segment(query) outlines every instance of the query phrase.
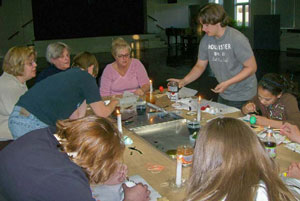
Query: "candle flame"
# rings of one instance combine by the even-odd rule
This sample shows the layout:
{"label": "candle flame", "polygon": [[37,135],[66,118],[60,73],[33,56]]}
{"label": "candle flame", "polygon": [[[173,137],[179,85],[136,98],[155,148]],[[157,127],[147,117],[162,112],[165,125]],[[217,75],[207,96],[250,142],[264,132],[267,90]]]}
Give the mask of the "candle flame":
{"label": "candle flame", "polygon": [[117,115],[120,115],[120,112],[118,108],[116,111]]}
{"label": "candle flame", "polygon": [[198,97],[198,102],[202,101],[201,100],[201,96]]}
{"label": "candle flame", "polygon": [[152,83],[152,80],[150,78],[149,82]]}

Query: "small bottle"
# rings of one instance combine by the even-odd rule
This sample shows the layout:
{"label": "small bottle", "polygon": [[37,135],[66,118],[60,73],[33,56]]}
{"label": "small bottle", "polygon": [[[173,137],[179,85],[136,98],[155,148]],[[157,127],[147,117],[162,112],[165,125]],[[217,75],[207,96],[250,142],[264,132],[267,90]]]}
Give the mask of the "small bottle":
{"label": "small bottle", "polygon": [[263,142],[265,146],[265,148],[271,158],[276,158],[277,153],[276,152],[276,140],[274,136],[273,135],[273,130],[269,127],[267,130],[267,134],[263,140]]}

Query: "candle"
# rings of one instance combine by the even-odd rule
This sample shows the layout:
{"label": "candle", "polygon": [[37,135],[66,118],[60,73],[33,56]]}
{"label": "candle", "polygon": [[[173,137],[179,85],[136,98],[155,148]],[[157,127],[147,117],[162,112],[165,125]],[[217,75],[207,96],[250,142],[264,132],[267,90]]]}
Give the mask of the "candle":
{"label": "candle", "polygon": [[178,155],[177,157],[177,161],[176,176],[176,186],[179,187],[181,186],[182,176],[182,155]]}
{"label": "candle", "polygon": [[153,91],[153,87],[152,80],[149,80],[150,84],[150,93],[154,92]]}
{"label": "candle", "polygon": [[122,133],[122,127],[121,114],[119,110],[117,108],[116,114],[117,112],[117,124],[119,132]]}
{"label": "candle", "polygon": [[200,122],[201,122],[201,109],[200,104],[201,100],[201,96],[199,96],[198,99],[198,103],[197,107],[198,105],[197,110],[197,121]]}

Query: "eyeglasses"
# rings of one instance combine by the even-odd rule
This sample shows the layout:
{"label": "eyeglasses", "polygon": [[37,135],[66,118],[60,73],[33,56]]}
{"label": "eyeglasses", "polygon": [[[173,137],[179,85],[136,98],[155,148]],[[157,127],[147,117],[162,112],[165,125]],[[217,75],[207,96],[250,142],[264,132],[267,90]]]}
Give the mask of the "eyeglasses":
{"label": "eyeglasses", "polygon": [[124,58],[122,59],[129,58],[130,54],[126,54],[122,55],[117,55],[118,58]]}
{"label": "eyeglasses", "polygon": [[36,65],[36,61],[34,60],[35,61],[31,61],[25,62],[25,65],[32,66]]}

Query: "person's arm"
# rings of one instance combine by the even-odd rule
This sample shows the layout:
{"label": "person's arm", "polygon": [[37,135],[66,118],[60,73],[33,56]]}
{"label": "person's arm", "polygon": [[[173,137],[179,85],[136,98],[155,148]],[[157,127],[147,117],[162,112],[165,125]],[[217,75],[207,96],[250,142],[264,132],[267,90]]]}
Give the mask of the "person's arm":
{"label": "person's arm", "polygon": [[148,190],[148,186],[146,185],[141,184],[143,183],[138,183],[138,184],[130,188],[125,185],[127,184],[122,184],[122,185],[124,192],[124,200],[122,201],[149,201],[150,199],[150,193],[152,193]]}
{"label": "person's arm", "polygon": [[289,167],[288,169],[287,176],[293,178],[300,179],[300,163],[292,162]]}
{"label": "person's arm", "polygon": [[132,61],[135,69],[138,82],[138,83],[140,87],[134,93],[141,96],[143,95],[150,90],[149,78],[146,70],[143,64],[137,59],[133,59]]}
{"label": "person's arm", "polygon": [[299,128],[295,125],[293,125],[289,123],[284,123],[280,128],[280,130],[281,128],[280,133],[283,135],[287,136],[290,140],[295,142],[300,143],[300,133]]}
{"label": "person's arm", "polygon": [[111,96],[111,92],[112,78],[113,74],[112,76],[112,70],[111,72],[108,65],[103,72],[101,78],[100,83],[100,87],[99,92],[100,90],[100,95],[103,97],[107,96]]}
{"label": "person's arm", "polygon": [[122,183],[125,181],[128,171],[127,166],[124,164],[119,163],[118,165],[118,169],[117,167],[116,172],[113,173],[108,180],[103,183],[106,185],[114,185]]}
{"label": "person's arm", "polygon": [[72,113],[72,115],[68,118],[73,119],[77,119],[85,116],[87,107],[86,100]]}
{"label": "person's arm", "polygon": [[279,120],[268,119],[267,117],[261,116],[257,116],[256,114],[255,118],[256,116],[256,124],[262,126],[269,126],[273,128],[280,128],[282,126],[283,122]]}
{"label": "person's arm", "polygon": [[182,79],[177,79],[171,78],[166,81],[174,81],[179,83],[179,88],[181,88],[188,84],[192,82],[201,76],[206,68],[208,63],[208,60],[202,60],[198,59],[197,63],[194,66],[190,72]]}
{"label": "person's arm", "polygon": [[250,58],[243,63],[243,69],[236,75],[230,79],[220,83],[214,88],[216,89],[212,89],[213,92],[218,93],[222,93],[231,85],[241,81],[247,78],[255,73],[257,69],[257,66],[256,61],[254,56],[251,56]]}
{"label": "person's arm", "polygon": [[138,88],[134,93],[137,95],[142,96],[143,95],[150,90],[150,84],[148,83],[143,85],[142,84],[141,88]]}
{"label": "person's arm", "polygon": [[248,102],[242,106],[241,112],[244,114],[252,113],[253,112],[257,112],[256,109],[256,105],[251,101]]}
{"label": "person's arm", "polygon": [[119,102],[117,99],[111,99],[109,104],[107,105],[105,105],[103,101],[98,101],[90,104],[91,107],[94,113],[98,116],[103,117],[107,117],[112,113]]}
{"label": "person's arm", "polygon": [[25,91],[20,88],[10,88],[10,90],[9,91],[5,90],[0,92],[1,93],[0,98],[2,100],[3,108],[0,110],[2,110],[2,114],[0,115],[8,116],[10,115],[13,110],[13,109],[15,105],[18,101],[21,96],[25,93],[26,93],[27,90]]}
{"label": "person's arm", "polygon": [[298,107],[298,103],[296,98],[294,95],[287,93],[283,95],[282,96],[282,101],[284,105],[284,112],[286,116],[286,121],[285,119],[284,123],[287,122],[294,125],[298,126],[299,129],[300,127],[300,112]]}

